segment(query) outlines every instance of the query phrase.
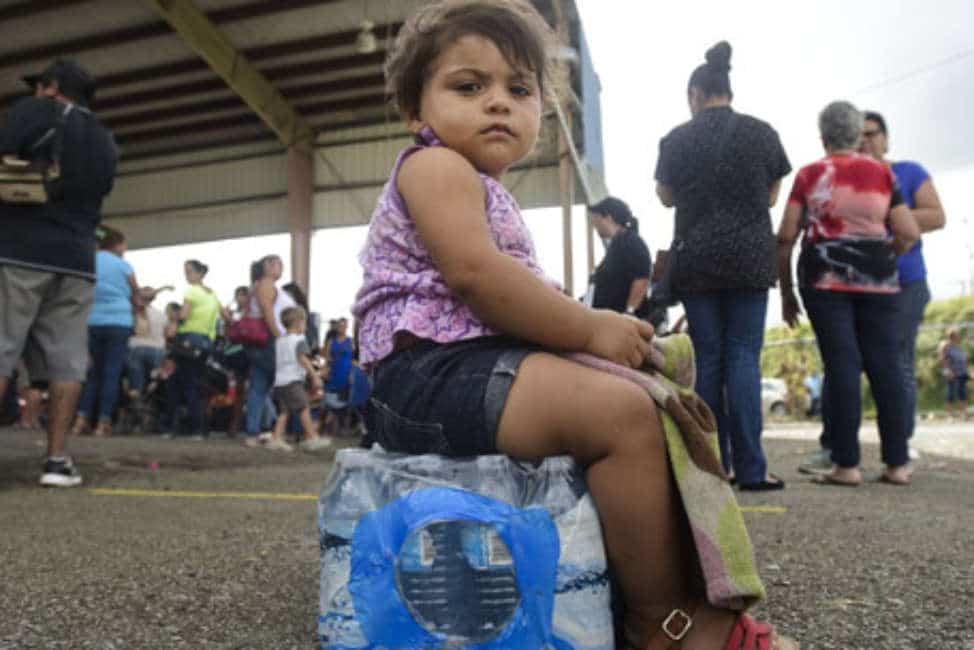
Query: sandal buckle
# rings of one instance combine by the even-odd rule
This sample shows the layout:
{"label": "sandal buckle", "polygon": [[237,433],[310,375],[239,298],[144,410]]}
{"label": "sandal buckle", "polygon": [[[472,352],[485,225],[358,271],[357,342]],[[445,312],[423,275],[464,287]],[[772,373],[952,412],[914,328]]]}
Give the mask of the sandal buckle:
{"label": "sandal buckle", "polygon": [[[681,641],[688,633],[692,626],[693,621],[689,614],[680,609],[674,609],[664,621],[661,626],[663,632],[673,641]],[[682,624],[682,627],[676,631],[671,631],[670,627],[673,623]]]}

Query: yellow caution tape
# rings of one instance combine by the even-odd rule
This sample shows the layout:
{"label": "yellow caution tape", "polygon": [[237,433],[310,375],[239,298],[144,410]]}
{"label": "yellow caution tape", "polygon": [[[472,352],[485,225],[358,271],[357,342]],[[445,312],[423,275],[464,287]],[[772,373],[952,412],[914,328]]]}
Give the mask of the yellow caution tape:
{"label": "yellow caution tape", "polygon": [[743,512],[752,512],[776,514],[784,514],[788,512],[788,508],[781,506],[758,505],[754,506],[739,506]]}
{"label": "yellow caution tape", "polygon": [[266,500],[280,500],[313,501],[318,499],[318,495],[312,494],[287,493],[247,492],[214,492],[192,491],[159,490],[121,489],[88,489],[89,493],[101,496],[159,497],[194,498],[228,498]]}

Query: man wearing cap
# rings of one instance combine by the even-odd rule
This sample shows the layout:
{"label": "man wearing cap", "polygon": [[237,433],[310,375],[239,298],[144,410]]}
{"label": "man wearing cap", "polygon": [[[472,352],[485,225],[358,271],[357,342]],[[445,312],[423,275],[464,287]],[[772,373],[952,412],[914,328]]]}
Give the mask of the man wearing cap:
{"label": "man wearing cap", "polygon": [[34,162],[59,160],[60,179],[45,204],[0,203],[0,341],[0,395],[4,391],[28,340],[43,352],[50,382],[50,409],[47,457],[40,484],[57,488],[81,485],[81,476],[65,452],[65,435],[75,410],[87,364],[87,320],[94,293],[95,230],[101,218],[101,201],[111,190],[119,156],[112,135],[88,108],[95,94],[95,81],[82,67],[73,61],[57,60],[40,73],[24,77],[34,94],[15,103],[0,122],[0,154]]}

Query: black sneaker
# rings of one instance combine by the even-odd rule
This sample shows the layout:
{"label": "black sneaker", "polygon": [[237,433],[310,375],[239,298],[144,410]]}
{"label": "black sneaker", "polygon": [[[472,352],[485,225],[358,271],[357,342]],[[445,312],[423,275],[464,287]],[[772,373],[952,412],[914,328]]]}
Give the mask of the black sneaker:
{"label": "black sneaker", "polygon": [[70,458],[64,458],[66,459],[57,461],[49,459],[45,462],[43,473],[40,479],[40,485],[47,487],[75,487],[81,485],[82,481],[82,477]]}

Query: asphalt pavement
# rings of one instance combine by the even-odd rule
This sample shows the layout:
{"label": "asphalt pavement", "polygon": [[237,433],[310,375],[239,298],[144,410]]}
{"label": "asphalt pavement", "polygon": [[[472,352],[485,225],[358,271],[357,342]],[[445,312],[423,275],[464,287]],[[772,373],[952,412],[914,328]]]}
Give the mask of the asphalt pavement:
{"label": "asphalt pavement", "polygon": [[[37,487],[44,434],[0,429],[0,650],[27,648],[146,648],[309,649],[317,647],[318,559],[315,501],[329,471],[332,453],[286,453],[246,449],[233,440],[179,441],[152,437],[74,438],[70,450],[86,481],[81,488],[54,490]],[[923,422],[913,444],[922,451],[913,485],[908,489],[870,482],[857,489],[817,486],[795,470],[804,456],[815,448],[813,424],[770,424],[765,436],[771,469],[789,481],[784,492],[740,495],[770,599],[755,612],[802,642],[802,648],[897,649],[943,648],[974,650],[974,423]],[[868,480],[880,473],[874,427],[866,424],[863,469]]]}

